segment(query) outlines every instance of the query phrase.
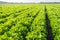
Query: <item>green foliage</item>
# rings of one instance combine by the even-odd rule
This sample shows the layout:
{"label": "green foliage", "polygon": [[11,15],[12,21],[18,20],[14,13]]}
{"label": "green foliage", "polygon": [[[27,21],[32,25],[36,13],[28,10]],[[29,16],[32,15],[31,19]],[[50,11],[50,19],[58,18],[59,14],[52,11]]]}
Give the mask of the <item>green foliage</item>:
{"label": "green foliage", "polygon": [[60,5],[46,5],[47,7],[46,6],[48,15],[50,22],[50,23],[52,30],[54,40],[60,40]]}
{"label": "green foliage", "polygon": [[[22,4],[24,5],[21,4],[19,5],[4,5],[0,6],[0,40],[47,40],[47,36],[46,25],[45,10],[45,5],[41,4],[34,4],[36,5],[32,4]],[[60,7],[58,4],[57,7],[54,3],[54,5],[50,4],[51,5],[46,5],[46,11],[48,12],[46,12],[48,15],[48,17],[50,21],[50,23],[52,30],[53,35],[52,35],[54,39],[55,40],[60,40]]]}
{"label": "green foliage", "polygon": [[[44,15],[43,10],[44,10],[44,6],[42,5],[40,7],[39,5],[33,5],[33,4],[28,6],[28,5],[20,5],[20,6],[18,5],[16,6],[14,5],[14,6],[13,5],[10,5],[10,6],[5,6],[4,4],[3,6],[0,6],[0,40],[25,40],[26,39],[26,40],[46,40],[46,34],[45,33],[47,32],[45,30],[44,28],[45,27],[45,17],[43,16]],[[30,36],[31,34],[32,36]],[[31,39],[29,39],[30,37]],[[35,23],[37,23],[35,24]],[[35,31],[35,30],[37,30]],[[41,15],[40,14],[41,14]],[[37,19],[38,18],[38,19]],[[35,21],[36,21],[36,22]],[[38,23],[39,22],[39,23]],[[36,29],[37,28],[37,29]],[[42,28],[42,29],[41,28]],[[33,30],[33,31],[32,31]],[[31,31],[31,32],[30,32]]]}

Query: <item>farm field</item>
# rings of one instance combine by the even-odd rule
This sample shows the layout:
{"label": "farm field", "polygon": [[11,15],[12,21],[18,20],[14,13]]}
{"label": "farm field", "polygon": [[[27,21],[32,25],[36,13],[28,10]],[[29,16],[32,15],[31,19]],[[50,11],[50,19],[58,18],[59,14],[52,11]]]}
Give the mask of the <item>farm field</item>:
{"label": "farm field", "polygon": [[18,5],[1,5],[0,8],[0,40],[60,40],[60,4],[22,4]]}

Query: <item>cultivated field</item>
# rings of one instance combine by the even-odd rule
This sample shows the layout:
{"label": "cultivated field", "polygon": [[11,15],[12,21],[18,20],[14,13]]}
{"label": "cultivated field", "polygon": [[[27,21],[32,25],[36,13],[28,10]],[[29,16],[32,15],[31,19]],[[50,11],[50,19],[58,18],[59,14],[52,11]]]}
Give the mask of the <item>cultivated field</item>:
{"label": "cultivated field", "polygon": [[18,4],[14,5],[0,5],[0,40],[60,40],[60,4],[24,4],[16,5]]}

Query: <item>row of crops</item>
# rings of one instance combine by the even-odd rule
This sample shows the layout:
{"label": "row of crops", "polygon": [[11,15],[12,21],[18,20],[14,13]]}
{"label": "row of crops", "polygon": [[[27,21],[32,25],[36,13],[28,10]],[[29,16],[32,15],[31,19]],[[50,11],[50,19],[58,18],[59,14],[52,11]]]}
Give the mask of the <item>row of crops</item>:
{"label": "row of crops", "polygon": [[[48,40],[47,37],[48,34],[46,20],[46,13],[48,16],[48,18],[50,22],[51,30],[52,28],[52,34],[54,35],[52,35],[54,40],[60,40],[60,33],[59,29],[60,31],[59,25],[60,27],[60,16],[59,12],[60,14],[59,9],[60,11],[58,4],[57,6],[55,5],[50,5],[36,4],[37,5],[31,4],[26,4],[22,5],[7,5],[9,6],[6,5],[0,6],[0,40]],[[45,11],[45,9],[46,9],[46,10]],[[48,25],[48,27],[49,27],[49,26]],[[50,39],[50,38],[49,37],[49,39]]]}
{"label": "row of crops", "polygon": [[50,22],[50,23],[52,30],[54,40],[60,40],[60,6],[58,5],[53,5],[51,6],[52,5],[45,7],[47,8],[47,12]]}

